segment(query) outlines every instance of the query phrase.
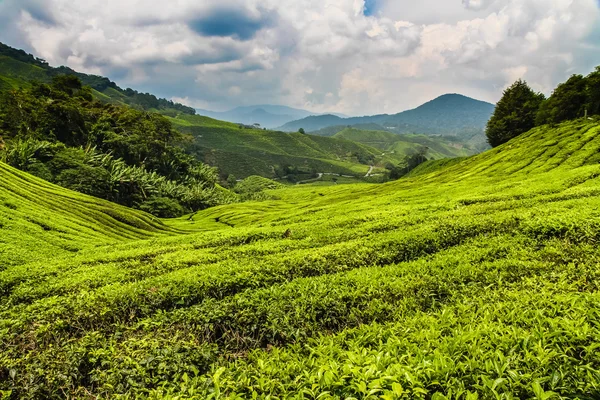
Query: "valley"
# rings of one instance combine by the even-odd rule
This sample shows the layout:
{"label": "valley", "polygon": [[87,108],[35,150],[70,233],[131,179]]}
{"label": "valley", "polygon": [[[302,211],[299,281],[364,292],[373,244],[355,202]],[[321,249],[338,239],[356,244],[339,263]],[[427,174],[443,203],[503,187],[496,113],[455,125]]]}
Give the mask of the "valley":
{"label": "valley", "polygon": [[[107,78],[56,66],[25,52],[0,43],[0,399],[264,399],[467,400],[486,399],[600,399],[600,248],[600,66],[586,75],[572,75],[547,97],[521,79],[506,87],[496,105],[455,94],[445,94],[409,111],[363,117],[311,113],[299,108],[266,105],[232,107],[245,86],[215,90],[233,76],[244,75],[245,83],[261,86],[258,61],[245,65],[230,60],[241,48],[231,46],[224,58],[211,58],[193,66],[194,78],[180,77],[184,84],[208,90],[201,95],[230,111],[219,113],[193,108],[184,88],[171,100],[121,87]],[[177,33],[191,31],[229,45],[270,39],[281,13],[261,21],[223,8],[216,13],[219,24],[199,19],[177,25]],[[111,59],[124,64],[133,53],[147,58],[136,79],[150,73],[162,85],[171,78],[150,45]],[[177,55],[203,57],[215,50],[181,44],[165,47],[175,72],[189,72]],[[368,41],[382,34],[415,32],[416,26],[399,22],[391,26],[369,25]],[[348,101],[366,99],[365,80],[355,79],[359,69],[341,81],[360,91]],[[149,18],[127,27],[153,32],[162,20]],[[311,66],[295,83],[332,71]],[[321,94],[305,87],[306,105],[317,103]],[[272,53],[254,46],[252,56],[261,61]],[[340,92],[326,92],[320,104],[335,101]],[[200,79],[221,68],[222,74],[215,82]],[[377,21],[363,6],[361,15],[369,22]],[[318,43],[328,51],[338,42]]]}
{"label": "valley", "polygon": [[[9,251],[2,254],[6,266],[0,273],[2,347],[0,353],[0,390],[23,397],[60,397],[64,389],[75,396],[91,393],[100,397],[199,398],[263,398],[307,391],[341,397],[362,397],[373,391],[387,396],[424,398],[440,393],[519,393],[525,397],[536,392],[597,393],[597,361],[591,350],[598,334],[596,316],[589,312],[596,302],[598,193],[600,126],[595,122],[569,122],[552,129],[543,126],[491,151],[445,166],[434,160],[412,171],[411,178],[381,185],[361,184],[326,187],[299,186],[270,190],[271,200],[213,207],[188,218],[151,222],[145,215],[130,211],[120,224],[109,218],[86,217],[76,222],[104,239],[90,246],[83,237],[75,241],[83,246],[40,259],[23,260]],[[22,178],[36,184],[40,181],[3,166],[2,179],[15,182],[3,191],[3,232],[12,227],[6,216],[31,206],[13,192]],[[47,230],[31,224],[22,229],[44,239],[35,245],[41,255],[53,253],[52,242],[69,236],[59,219],[52,219]],[[93,204],[96,200],[46,185],[67,206]],[[561,335],[544,335],[545,328],[559,326]],[[485,386],[502,377],[502,385]],[[36,205],[42,211],[52,203]]]}

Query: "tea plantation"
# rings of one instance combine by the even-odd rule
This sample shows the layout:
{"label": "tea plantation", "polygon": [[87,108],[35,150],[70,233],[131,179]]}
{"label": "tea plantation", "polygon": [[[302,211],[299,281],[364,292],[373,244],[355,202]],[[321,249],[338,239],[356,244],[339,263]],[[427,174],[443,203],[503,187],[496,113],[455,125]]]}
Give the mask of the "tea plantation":
{"label": "tea plantation", "polygon": [[600,398],[600,248],[600,123],[576,121],[553,127],[541,126],[483,154],[463,159],[426,162],[401,181],[378,185],[369,184],[287,187],[268,192],[274,200],[218,206],[181,219],[159,221],[150,216],[62,189],[0,165],[0,398],[15,399],[89,398],[216,399],[587,399]]}

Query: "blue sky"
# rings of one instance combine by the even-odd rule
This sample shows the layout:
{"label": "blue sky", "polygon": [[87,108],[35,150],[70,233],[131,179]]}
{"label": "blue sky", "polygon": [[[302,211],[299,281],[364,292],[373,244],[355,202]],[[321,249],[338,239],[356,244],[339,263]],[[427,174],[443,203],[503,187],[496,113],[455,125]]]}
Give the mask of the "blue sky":
{"label": "blue sky", "polygon": [[503,89],[519,78],[525,78],[535,89],[549,94],[556,84],[574,73],[587,73],[600,63],[600,13],[598,0],[314,0],[171,0],[167,2],[140,0],[0,0],[0,41],[29,51],[55,65],[66,65],[84,72],[106,75],[121,85],[147,91],[200,108],[219,110],[260,103],[282,104],[322,112],[340,112],[353,115],[396,112],[413,107],[444,93],[460,93],[491,102],[497,101]]}
{"label": "blue sky", "polygon": [[362,13],[366,16],[374,16],[377,10],[377,0],[365,0],[364,12]]}

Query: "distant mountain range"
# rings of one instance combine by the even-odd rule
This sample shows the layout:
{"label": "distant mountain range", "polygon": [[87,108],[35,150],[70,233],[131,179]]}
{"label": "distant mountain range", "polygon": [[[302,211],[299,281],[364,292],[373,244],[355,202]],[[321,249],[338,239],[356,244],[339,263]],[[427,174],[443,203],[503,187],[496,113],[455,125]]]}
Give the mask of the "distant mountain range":
{"label": "distant mountain range", "polygon": [[[257,106],[239,107],[228,111],[218,112],[201,109],[196,109],[198,114],[212,118],[229,122],[250,125],[258,124],[261,126],[269,129],[278,127],[292,121],[315,115],[322,115],[310,111],[283,106],[273,105],[255,105]],[[342,114],[334,114],[339,117],[346,117]]]}
{"label": "distant mountain range", "polygon": [[408,133],[432,135],[455,136],[465,141],[473,140],[485,142],[484,130],[487,122],[493,113],[495,106],[489,103],[477,100],[458,94],[448,94],[439,97],[416,108],[393,115],[385,114],[370,116],[347,118],[343,118],[333,115],[311,116],[285,124],[278,129],[289,132],[297,131],[301,128],[308,132],[320,133],[326,136],[335,134],[334,130],[326,129],[337,126],[369,126],[369,130],[378,125],[380,129],[396,133]]}

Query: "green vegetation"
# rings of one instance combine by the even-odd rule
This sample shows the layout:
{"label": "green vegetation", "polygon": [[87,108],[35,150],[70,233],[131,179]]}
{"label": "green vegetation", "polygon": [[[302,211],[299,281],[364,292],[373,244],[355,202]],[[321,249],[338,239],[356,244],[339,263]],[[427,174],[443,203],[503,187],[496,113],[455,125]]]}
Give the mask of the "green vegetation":
{"label": "green vegetation", "polygon": [[486,132],[489,144],[495,146],[502,144],[536,126],[547,124],[555,125],[565,121],[574,120],[579,118],[600,115],[600,66],[586,77],[579,75],[573,75],[565,82],[559,85],[547,100],[542,94],[535,94],[524,81],[519,80],[505,91],[503,97],[498,104],[492,117],[488,123]]}
{"label": "green vegetation", "polygon": [[264,192],[269,190],[282,189],[284,185],[260,176],[251,176],[236,184],[233,190],[239,195],[242,201],[251,201],[270,200],[276,198],[271,195]]}
{"label": "green vegetation", "polygon": [[[600,396],[598,284],[600,184],[600,125],[591,121],[573,121],[555,127],[541,126],[485,153],[456,161],[428,161],[411,172],[412,178],[379,185],[294,186],[263,191],[274,199],[213,207],[189,217],[169,221],[169,226],[202,232],[143,240],[134,237],[83,245],[76,251],[18,261],[19,253],[1,252],[9,266],[0,272],[0,392],[8,398],[135,398],[208,399],[285,398],[356,399],[595,398]],[[10,189],[0,192],[12,206],[3,206],[2,234],[25,200]],[[66,209],[90,204],[91,199],[48,185]],[[23,230],[58,240],[65,233],[24,225]],[[252,187],[280,187],[253,177],[246,183]],[[35,252],[51,254],[50,242],[38,240]],[[90,232],[105,225],[78,218]],[[2,180],[13,180],[14,169],[0,168]],[[22,179],[44,184],[27,174],[17,173]],[[130,218],[146,215],[131,211]]]}
{"label": "green vegetation", "polygon": [[49,259],[61,256],[70,257],[82,249],[103,245],[120,243],[126,240],[138,240],[177,232],[151,215],[137,212],[115,204],[61,188],[0,162],[0,271],[35,261],[44,262]]}
{"label": "green vegetation", "polygon": [[0,94],[0,138],[4,139],[0,152],[0,159],[15,167],[67,188],[149,212],[161,217],[174,217],[215,205],[234,201],[236,196],[217,186],[218,175],[216,170],[200,163],[184,151],[187,138],[174,130],[167,118],[161,115],[95,101],[89,87],[84,87],[76,76],[65,75],[54,76],[51,85],[33,83],[29,89],[13,90]]}
{"label": "green vegetation", "polygon": [[122,89],[107,78],[99,76],[80,73],[64,66],[56,68],[52,67],[44,60],[35,57],[21,50],[15,49],[0,42],[0,91],[10,89],[17,89],[30,86],[34,82],[50,83],[57,76],[65,75],[77,77],[85,85],[91,87],[94,97],[102,101],[122,105],[127,105],[141,110],[152,111],[158,111],[170,115],[186,114],[195,115],[195,109],[164,99],[160,99],[151,94],[138,92],[131,89]]}
{"label": "green vegetation", "polygon": [[[160,217],[168,217],[214,205],[233,201],[237,198],[218,187],[216,181],[224,184],[231,174],[242,179],[254,175],[296,183],[313,180],[321,174],[338,174],[340,184],[350,179],[354,182],[374,173],[379,181],[385,181],[391,170],[404,168],[407,158],[428,146],[428,158],[467,155],[482,150],[477,134],[471,131],[491,105],[455,95],[441,97],[415,110],[386,118],[376,120],[391,125],[394,132],[448,133],[461,136],[427,138],[422,135],[409,135],[386,138],[384,145],[365,136],[336,131],[336,137],[318,137],[306,134],[302,126],[290,134],[259,129],[255,126],[224,122],[195,114],[193,109],[129,89],[123,90],[107,78],[78,73],[65,67],[52,68],[43,60],[0,43],[0,93],[5,92],[0,119],[0,124],[10,121],[13,139],[19,129],[37,128],[47,119],[55,120],[35,135],[38,142],[60,141],[70,147],[84,148],[70,151],[71,166],[61,165],[58,171],[52,170],[49,160],[40,161],[49,150],[47,144],[7,141],[8,150],[23,147],[36,150],[31,163],[12,165],[69,188],[150,212]],[[155,160],[130,160],[129,154],[124,154],[122,137],[114,144],[111,138],[98,137],[92,142],[82,140],[83,135],[89,139],[88,131],[106,129],[103,119],[108,114],[128,114],[129,125],[135,125],[135,132],[125,145],[127,151],[145,129],[162,132],[170,149],[179,148],[181,154],[175,156],[169,151],[164,161],[178,171],[163,166],[157,169]],[[89,150],[122,160],[130,170],[125,175],[108,171],[106,167],[90,161]],[[191,154],[195,159],[217,168],[219,174],[201,166],[202,176],[187,173],[195,160],[182,154]],[[61,90],[77,100],[56,99],[56,92],[47,88],[56,86],[59,79],[64,79]],[[240,108],[225,114],[250,112],[244,122],[257,115],[267,118],[261,111]],[[264,105],[265,110],[306,115],[304,111]],[[144,119],[146,114],[150,116],[149,128],[134,123],[134,119]],[[375,123],[359,124],[360,129],[386,129]],[[167,121],[157,114],[167,118],[177,130],[188,136],[174,135]],[[33,100],[37,95],[50,101],[61,100],[57,105]],[[23,99],[27,100],[26,114],[17,107]],[[154,159],[161,155],[160,145],[152,148]],[[119,127],[111,122],[110,130],[117,128],[129,131],[129,126]],[[31,136],[30,132],[19,131],[20,137]],[[63,133],[63,137],[55,137],[54,128]],[[83,85],[68,86],[76,82],[77,77]],[[69,121],[58,127],[59,121]],[[65,135],[80,135],[73,139]],[[65,168],[70,170],[59,177]],[[16,93],[6,89],[20,89]]]}
{"label": "green vegetation", "polygon": [[435,159],[459,157],[476,154],[477,151],[457,142],[452,140],[452,137],[436,137],[424,135],[402,134],[397,134],[385,131],[375,131],[352,128],[347,128],[333,135],[335,137],[353,141],[382,150],[387,154],[395,154],[398,159],[418,151],[423,147],[428,147],[428,157]]}
{"label": "green vegetation", "polygon": [[298,133],[287,133],[249,128],[236,124],[214,120],[207,117],[195,116],[182,116],[169,119],[177,129],[187,135],[193,137],[193,141],[188,147],[189,151],[205,163],[217,167],[223,180],[232,175],[241,178],[257,175],[270,178],[288,178],[293,182],[304,179],[319,173],[334,173],[362,177],[367,173],[371,164],[384,165],[390,158],[381,157],[381,151],[369,146],[343,139],[309,135]]}
{"label": "green vegetation", "polygon": [[500,145],[521,134],[530,130],[535,126],[536,116],[541,104],[545,101],[545,96],[540,93],[535,93],[523,80],[519,80],[504,91],[502,99],[499,101],[491,118],[488,122],[486,133],[489,144],[494,147]]}

